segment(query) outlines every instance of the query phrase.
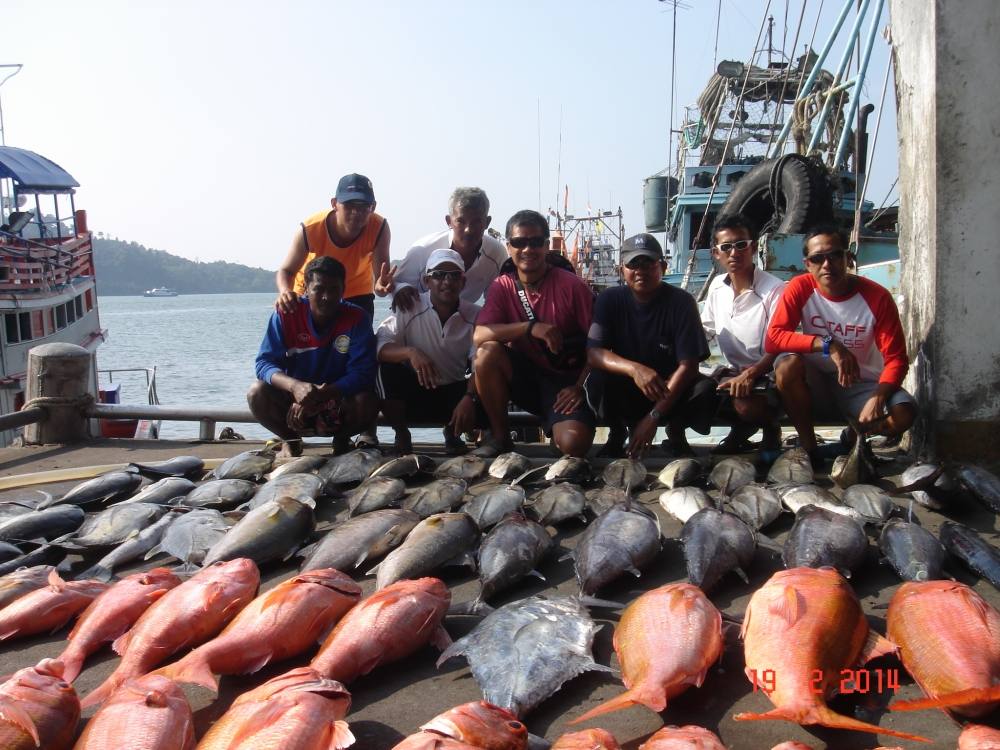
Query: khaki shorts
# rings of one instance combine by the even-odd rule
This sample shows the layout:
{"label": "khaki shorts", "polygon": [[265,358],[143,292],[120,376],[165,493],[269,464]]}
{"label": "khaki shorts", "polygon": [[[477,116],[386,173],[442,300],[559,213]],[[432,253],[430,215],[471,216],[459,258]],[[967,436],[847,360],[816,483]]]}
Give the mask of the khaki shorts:
{"label": "khaki shorts", "polygon": [[[879,384],[873,381],[860,381],[847,388],[838,385],[836,372],[830,373],[820,369],[807,357],[803,357],[806,371],[806,378],[811,397],[812,409],[815,418],[835,420],[847,417],[857,420],[865,404],[875,392]],[[887,399],[887,408],[908,402],[915,410],[917,406],[915,399],[904,389],[900,388]],[[783,355],[775,361],[775,368],[782,358],[789,355]]]}

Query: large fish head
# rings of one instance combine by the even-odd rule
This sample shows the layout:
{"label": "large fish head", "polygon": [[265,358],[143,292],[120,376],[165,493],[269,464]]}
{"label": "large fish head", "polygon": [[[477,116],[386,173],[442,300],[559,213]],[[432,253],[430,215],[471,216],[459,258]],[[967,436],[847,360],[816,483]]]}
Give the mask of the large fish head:
{"label": "large fish head", "polygon": [[13,674],[3,686],[3,693],[19,700],[36,702],[48,705],[59,703],[64,700],[78,700],[73,686],[63,679],[64,663],[56,659],[44,658],[37,665],[19,670]]}
{"label": "large fish head", "polygon": [[133,703],[145,706],[159,708],[167,708],[186,712],[190,714],[191,710],[186,697],[176,682],[162,675],[149,674],[126,681],[124,685],[113,693],[105,705],[128,703]]}
{"label": "large fish head", "polygon": [[191,580],[198,578],[230,583],[259,585],[260,575],[258,567],[254,561],[248,558],[237,558],[229,561],[218,561],[204,568],[194,575]]}
{"label": "large fish head", "polygon": [[616,738],[609,731],[599,728],[593,728],[565,734],[559,737],[549,750],[621,750]]}
{"label": "large fish head", "polygon": [[527,741],[527,728],[517,717],[508,710],[484,701],[475,701],[458,706],[436,717],[426,724],[421,726],[422,730],[435,732],[467,743],[483,750],[523,750]]}

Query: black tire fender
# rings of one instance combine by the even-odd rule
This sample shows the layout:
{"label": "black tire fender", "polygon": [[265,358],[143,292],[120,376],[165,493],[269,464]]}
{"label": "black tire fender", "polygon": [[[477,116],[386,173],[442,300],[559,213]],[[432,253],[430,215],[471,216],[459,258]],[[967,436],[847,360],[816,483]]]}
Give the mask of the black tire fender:
{"label": "black tire fender", "polygon": [[721,209],[720,215],[739,213],[757,226],[759,232],[798,233],[804,232],[814,225],[832,220],[832,193],[825,169],[806,157],[796,154],[787,154],[758,163],[736,184]]}

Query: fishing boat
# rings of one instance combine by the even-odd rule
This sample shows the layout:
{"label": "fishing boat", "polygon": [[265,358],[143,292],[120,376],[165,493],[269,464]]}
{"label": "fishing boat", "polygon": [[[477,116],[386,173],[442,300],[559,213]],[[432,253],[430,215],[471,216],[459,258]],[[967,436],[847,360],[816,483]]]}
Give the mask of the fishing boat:
{"label": "fishing boat", "polygon": [[144,292],[143,297],[175,297],[179,295],[178,291],[165,287],[155,287]]}
{"label": "fishing boat", "polygon": [[609,287],[620,285],[622,281],[620,270],[619,255],[624,239],[624,229],[622,211],[620,207],[616,211],[588,209],[585,215],[570,214],[565,204],[562,212],[550,211],[552,249],[559,252],[571,262],[579,277],[585,281],[597,292]]}

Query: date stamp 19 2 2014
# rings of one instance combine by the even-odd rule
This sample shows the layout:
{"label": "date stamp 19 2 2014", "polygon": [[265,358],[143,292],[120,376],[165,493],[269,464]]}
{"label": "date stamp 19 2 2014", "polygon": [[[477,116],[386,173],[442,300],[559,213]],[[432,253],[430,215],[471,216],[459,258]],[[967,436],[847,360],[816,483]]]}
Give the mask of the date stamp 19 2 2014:
{"label": "date stamp 19 2 2014", "polygon": [[[837,676],[838,681],[837,692],[841,694],[866,694],[871,692],[882,693],[888,691],[897,692],[899,685],[898,669],[842,669]],[[753,685],[754,692],[761,690],[766,693],[772,693],[777,687],[777,676],[774,669],[755,670],[751,669],[748,674]],[[814,693],[819,694],[825,692],[826,672],[816,668],[811,674],[809,689]]]}

